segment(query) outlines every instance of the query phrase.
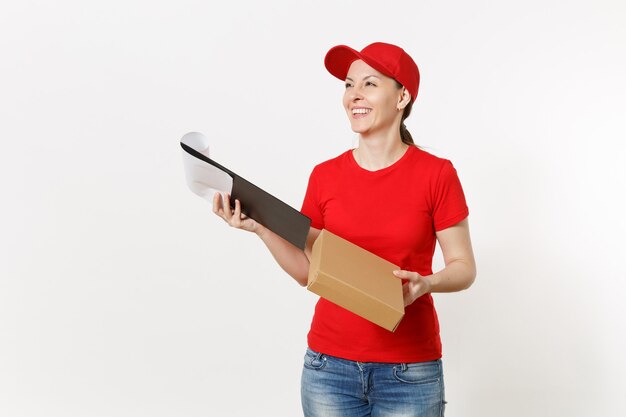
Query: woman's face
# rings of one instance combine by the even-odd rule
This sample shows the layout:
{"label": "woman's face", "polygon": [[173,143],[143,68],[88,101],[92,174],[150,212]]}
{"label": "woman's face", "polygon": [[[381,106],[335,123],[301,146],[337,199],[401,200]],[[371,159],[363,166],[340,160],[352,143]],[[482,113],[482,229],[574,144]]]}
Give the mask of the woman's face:
{"label": "woman's face", "polygon": [[343,100],[343,104],[348,116],[353,131],[360,134],[369,134],[384,133],[390,129],[397,128],[396,121],[401,119],[402,112],[398,110],[398,106],[403,97],[403,89],[398,87],[395,80],[379,72],[361,60],[353,61],[346,78],[346,86]]}

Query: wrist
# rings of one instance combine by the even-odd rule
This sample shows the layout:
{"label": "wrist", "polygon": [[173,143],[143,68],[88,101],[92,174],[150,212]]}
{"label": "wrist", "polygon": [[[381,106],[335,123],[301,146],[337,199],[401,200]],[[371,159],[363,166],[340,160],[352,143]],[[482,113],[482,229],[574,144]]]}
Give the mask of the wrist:
{"label": "wrist", "polygon": [[267,229],[262,225],[257,222],[253,231],[257,236],[263,240],[267,231]]}
{"label": "wrist", "polygon": [[436,286],[436,282],[437,280],[435,274],[431,274],[433,275],[423,276],[423,278],[427,283],[428,288],[427,291],[429,293],[435,292]]}

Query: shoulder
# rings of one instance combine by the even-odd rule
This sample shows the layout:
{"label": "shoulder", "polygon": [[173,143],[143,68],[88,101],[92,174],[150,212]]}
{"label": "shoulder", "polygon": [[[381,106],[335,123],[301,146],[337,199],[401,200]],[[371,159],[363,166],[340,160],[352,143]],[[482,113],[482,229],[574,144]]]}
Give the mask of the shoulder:
{"label": "shoulder", "polygon": [[423,149],[416,146],[412,146],[412,151],[414,159],[419,159],[420,163],[429,166],[434,166],[439,167],[451,163],[448,159],[435,155]]}
{"label": "shoulder", "polygon": [[420,175],[427,175],[437,177],[444,171],[448,171],[454,169],[451,160],[437,156],[427,151],[416,146],[410,148],[412,163],[408,164],[414,169],[419,172]]}
{"label": "shoulder", "polygon": [[311,175],[321,176],[325,176],[334,175],[339,171],[345,168],[346,164],[350,161],[347,160],[351,157],[350,155],[353,149],[351,149],[344,152],[339,155],[315,165]]}

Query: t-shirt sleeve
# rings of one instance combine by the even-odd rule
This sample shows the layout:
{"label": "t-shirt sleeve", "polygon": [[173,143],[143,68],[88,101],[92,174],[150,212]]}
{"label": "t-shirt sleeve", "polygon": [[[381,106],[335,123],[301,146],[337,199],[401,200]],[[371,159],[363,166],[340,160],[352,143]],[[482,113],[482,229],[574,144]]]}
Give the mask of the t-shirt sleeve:
{"label": "t-shirt sleeve", "polygon": [[456,171],[454,167],[450,161],[446,160],[437,179],[434,196],[433,213],[433,220],[435,231],[440,231],[454,225],[467,217],[469,213],[462,187]]}
{"label": "t-shirt sleeve", "polygon": [[318,174],[315,168],[310,175],[307,188],[301,210],[301,213],[305,215],[311,219],[311,227],[318,229],[324,229],[323,212],[319,200]]}

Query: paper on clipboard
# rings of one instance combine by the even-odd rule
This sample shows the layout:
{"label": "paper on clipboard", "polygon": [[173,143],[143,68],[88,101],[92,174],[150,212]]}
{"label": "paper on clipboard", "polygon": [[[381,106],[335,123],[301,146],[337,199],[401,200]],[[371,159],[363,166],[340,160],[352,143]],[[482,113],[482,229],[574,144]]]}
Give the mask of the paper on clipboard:
{"label": "paper on clipboard", "polygon": [[[183,162],[186,180],[188,186],[192,192],[209,201],[212,201],[215,192],[227,193],[231,194],[233,186],[233,177],[226,172],[193,156],[187,152],[183,151]],[[184,135],[181,139],[181,143],[191,148],[201,154],[209,158],[209,145],[207,137],[198,132],[191,132]]]}
{"label": "paper on clipboard", "polygon": [[210,201],[216,192],[222,192],[231,194],[230,204],[233,209],[235,200],[240,200],[242,213],[255,220],[298,248],[304,249],[310,225],[310,219],[292,207],[208,157],[208,139],[199,132],[192,132],[185,135],[181,140],[187,183],[192,192]]}

